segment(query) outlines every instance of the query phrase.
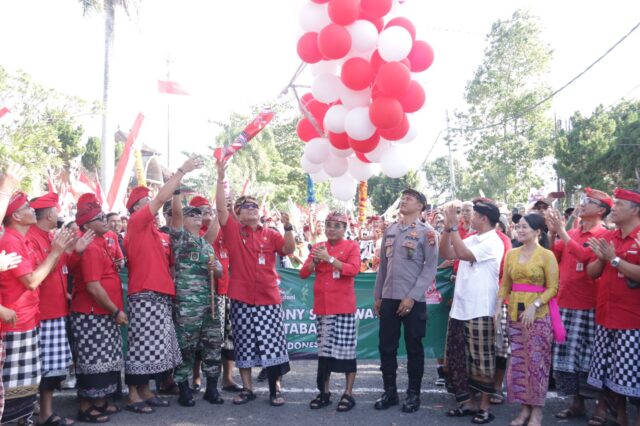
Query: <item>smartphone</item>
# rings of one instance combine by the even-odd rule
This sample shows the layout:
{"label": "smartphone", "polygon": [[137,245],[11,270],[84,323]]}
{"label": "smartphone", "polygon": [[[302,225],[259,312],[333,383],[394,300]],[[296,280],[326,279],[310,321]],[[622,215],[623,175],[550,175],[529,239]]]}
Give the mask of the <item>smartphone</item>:
{"label": "smartphone", "polygon": [[518,313],[521,313],[525,311],[525,304],[521,302],[517,304]]}

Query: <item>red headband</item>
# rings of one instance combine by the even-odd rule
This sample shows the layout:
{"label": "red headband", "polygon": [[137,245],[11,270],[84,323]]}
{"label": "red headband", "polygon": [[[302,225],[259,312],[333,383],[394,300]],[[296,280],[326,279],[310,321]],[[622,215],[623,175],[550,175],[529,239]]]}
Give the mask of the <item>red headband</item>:
{"label": "red headband", "polygon": [[148,187],[142,186],[138,186],[132,190],[127,201],[126,206],[127,210],[130,210],[133,205],[149,194],[150,190]]}
{"label": "red headband", "polygon": [[56,207],[58,206],[59,198],[58,194],[51,192],[37,198],[29,203],[32,208],[37,209],[42,209]]}
{"label": "red headband", "polygon": [[189,205],[195,207],[210,206],[210,204],[208,200],[204,197],[199,195],[196,195],[190,200]]}
{"label": "red headband", "polygon": [[14,192],[10,199],[9,203],[6,210],[6,217],[10,216],[16,211],[25,205],[28,201],[27,195],[23,192],[19,191],[18,192]]}
{"label": "red headband", "polygon": [[634,191],[618,188],[617,187],[614,191],[614,197],[618,199],[627,200],[636,203],[640,204],[640,193]]}

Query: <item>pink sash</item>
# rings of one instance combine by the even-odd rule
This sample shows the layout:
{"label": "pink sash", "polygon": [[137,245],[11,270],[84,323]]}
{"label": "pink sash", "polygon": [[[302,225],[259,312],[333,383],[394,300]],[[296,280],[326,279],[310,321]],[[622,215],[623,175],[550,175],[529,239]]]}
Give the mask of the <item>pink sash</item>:
{"label": "pink sash", "polygon": [[[555,341],[562,344],[566,338],[566,332],[562,323],[558,304],[555,297],[550,300],[548,304],[551,322],[553,330]],[[541,293],[545,291],[545,288],[539,286],[528,284],[517,283],[512,285],[512,291],[531,293]]]}

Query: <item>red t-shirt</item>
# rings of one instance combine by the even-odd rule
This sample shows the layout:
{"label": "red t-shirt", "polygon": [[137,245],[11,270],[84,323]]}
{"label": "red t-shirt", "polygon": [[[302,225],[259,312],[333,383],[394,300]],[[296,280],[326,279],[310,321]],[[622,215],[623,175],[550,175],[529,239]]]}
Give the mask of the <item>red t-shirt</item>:
{"label": "red t-shirt", "polygon": [[[597,283],[596,323],[608,329],[640,329],[640,289],[632,289],[628,287],[626,277],[615,268],[606,262],[601,276]],[[640,249],[634,239],[640,231],[640,224],[626,238],[622,238],[620,229],[607,232],[601,237],[614,244],[616,253],[621,259],[636,265],[640,265]]]}
{"label": "red t-shirt", "polygon": [[248,226],[242,225],[230,214],[229,219],[223,227],[225,240],[229,255],[230,270],[228,295],[231,299],[254,305],[272,305],[281,303],[281,297],[278,285],[279,279],[276,270],[276,253],[282,255],[282,248],[284,244],[284,237],[274,230],[260,226],[254,231]]}
{"label": "red t-shirt", "polygon": [[[39,321],[54,319],[67,316],[69,313],[69,309],[67,301],[67,277],[68,273],[67,262],[67,255],[63,254],[59,259],[56,265],[51,272],[39,286]],[[43,262],[49,254],[51,249],[51,242],[53,239],[53,233],[43,230],[34,224],[29,229],[27,233],[27,238],[29,239],[34,250],[37,254],[38,259],[36,266]]]}
{"label": "red t-shirt", "polygon": [[7,227],[3,236],[0,240],[0,251],[4,250],[7,253],[15,252],[22,257],[22,261],[16,268],[0,273],[0,297],[4,306],[15,311],[17,316],[17,322],[16,326],[9,324],[3,324],[2,332],[22,332],[31,330],[37,327],[39,323],[39,293],[38,289],[31,291],[20,281],[20,277],[31,273],[36,269],[35,265],[41,261],[28,238],[12,228]]}
{"label": "red t-shirt", "polygon": [[605,227],[599,226],[584,232],[579,227],[567,231],[571,239],[566,245],[562,239],[556,241],[553,247],[553,251],[559,263],[559,287],[557,299],[560,307],[578,310],[596,309],[596,302],[597,286],[595,281],[590,278],[587,273],[587,265],[597,258],[591,249],[583,246],[590,237],[601,237],[608,232]]}
{"label": "red t-shirt", "polygon": [[[354,241],[343,239],[332,245],[328,242],[323,242],[315,245],[312,249],[318,246],[326,245],[329,255],[342,262],[342,271],[339,271],[327,262],[320,262],[315,266],[314,299],[313,310],[315,314],[321,315],[347,314],[356,312],[356,302],[354,286],[354,277],[358,274],[360,267],[360,249],[358,244]],[[300,271],[300,277],[305,279],[311,275],[308,269],[309,264],[313,261],[313,257],[310,253]]]}
{"label": "red t-shirt", "polygon": [[217,258],[222,266],[222,275],[217,281],[217,293],[220,295],[228,295],[229,273],[229,253],[224,241],[224,236],[223,231],[221,228],[216,239],[212,245]]}
{"label": "red t-shirt", "polygon": [[87,283],[95,281],[99,281],[101,285],[111,300],[120,310],[124,310],[122,286],[116,264],[119,259],[117,256],[120,251],[117,239],[115,241],[105,235],[101,236],[96,236],[80,257],[79,263],[74,272],[74,281],[71,310],[78,313],[102,315],[111,313],[100,306],[88,292]]}
{"label": "red t-shirt", "polygon": [[131,215],[128,224],[127,233],[124,240],[125,249],[128,256],[129,284],[128,290],[129,294],[135,294],[144,291],[153,291],[171,296],[175,296],[175,285],[171,278],[167,251],[167,247],[171,245],[154,224],[154,218],[148,205]]}

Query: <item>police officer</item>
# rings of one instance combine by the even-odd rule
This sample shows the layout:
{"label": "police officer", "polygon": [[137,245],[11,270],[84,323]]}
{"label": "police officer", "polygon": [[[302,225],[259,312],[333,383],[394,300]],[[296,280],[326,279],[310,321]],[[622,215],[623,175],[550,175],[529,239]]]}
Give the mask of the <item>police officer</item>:
{"label": "police officer", "polygon": [[204,236],[199,235],[202,224],[202,211],[199,207],[188,206],[181,209],[179,196],[174,196],[172,211],[171,238],[175,261],[176,279],[175,277],[176,292],[174,311],[176,331],[183,361],[174,371],[174,381],[178,384],[180,391],[179,404],[191,408],[195,403],[189,383],[189,376],[192,372],[197,349],[202,351],[202,369],[207,379],[206,391],[203,398],[213,404],[221,404],[225,401],[220,397],[217,386],[221,370],[221,353],[224,331],[224,300],[215,293],[215,282],[212,282],[212,271],[217,279],[221,274],[221,266],[214,254],[213,248]]}
{"label": "police officer", "polygon": [[427,205],[426,197],[421,193],[413,189],[407,189],[402,192],[400,203],[401,220],[388,227],[382,240],[379,269],[375,286],[375,303],[374,308],[380,320],[379,333],[379,348],[385,393],[375,402],[375,408],[379,410],[386,409],[399,403],[396,384],[397,354],[402,325],[404,329],[404,338],[408,361],[407,366],[409,381],[407,395],[401,410],[408,413],[417,411],[420,406],[420,391],[424,368],[424,351],[422,340],[426,331],[426,312],[425,293],[428,287],[435,280],[438,255],[438,234],[431,226],[420,221],[420,215]]}

